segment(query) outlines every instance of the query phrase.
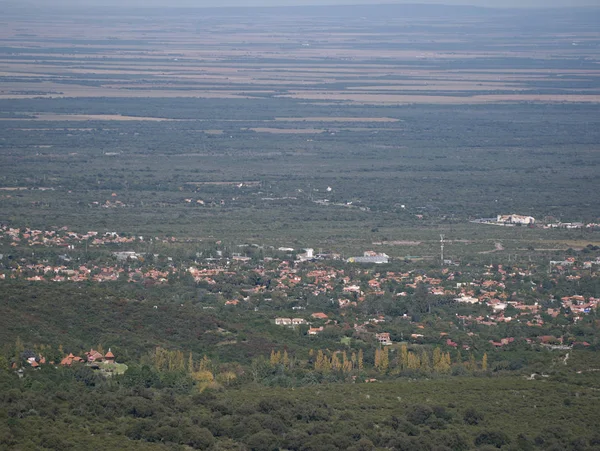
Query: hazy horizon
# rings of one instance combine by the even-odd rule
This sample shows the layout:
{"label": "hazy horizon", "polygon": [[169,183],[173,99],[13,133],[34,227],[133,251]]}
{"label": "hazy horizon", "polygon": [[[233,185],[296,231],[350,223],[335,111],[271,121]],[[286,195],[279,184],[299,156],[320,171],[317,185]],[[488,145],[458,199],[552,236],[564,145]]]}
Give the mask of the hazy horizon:
{"label": "hazy horizon", "polygon": [[[573,7],[594,6],[599,6],[597,0],[441,0],[394,0],[371,2],[364,0],[243,0],[111,0],[55,0],[52,6],[59,7],[164,7],[270,7],[303,6],[354,5],[397,4],[417,4],[461,6],[473,6],[503,8]],[[8,0],[5,4],[48,6],[48,2],[41,0]]]}

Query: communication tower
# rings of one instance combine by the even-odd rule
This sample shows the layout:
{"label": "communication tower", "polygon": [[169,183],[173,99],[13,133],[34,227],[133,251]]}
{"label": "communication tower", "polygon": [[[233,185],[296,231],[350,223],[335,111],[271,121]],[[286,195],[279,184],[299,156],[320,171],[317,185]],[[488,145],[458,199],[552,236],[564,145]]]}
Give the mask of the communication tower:
{"label": "communication tower", "polygon": [[445,236],[444,234],[440,234],[441,255],[441,264],[443,267],[444,263],[444,240]]}

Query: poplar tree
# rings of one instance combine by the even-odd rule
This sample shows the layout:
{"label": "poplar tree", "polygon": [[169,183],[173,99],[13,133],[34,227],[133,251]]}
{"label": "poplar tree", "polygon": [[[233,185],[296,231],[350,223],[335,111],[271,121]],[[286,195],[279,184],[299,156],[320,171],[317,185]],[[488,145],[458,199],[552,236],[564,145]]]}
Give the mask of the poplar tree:
{"label": "poplar tree", "polygon": [[471,353],[469,357],[469,361],[468,365],[470,370],[472,371],[476,371],[477,369],[477,364],[474,355]]}
{"label": "poplar tree", "polygon": [[409,351],[408,356],[407,368],[413,370],[418,370],[420,366],[420,360],[418,356],[414,353]]}
{"label": "poplar tree", "polygon": [[210,360],[205,354],[199,364],[199,370],[206,371],[210,371],[212,365]]}
{"label": "poplar tree", "polygon": [[343,360],[342,363],[342,373],[347,374],[351,372],[353,367],[352,361],[347,358],[347,355],[345,351],[344,351],[342,355]]}
{"label": "poplar tree", "polygon": [[270,362],[271,366],[275,366],[279,363],[280,359],[278,353],[276,353],[274,349],[273,351],[272,349],[270,357]]}
{"label": "poplar tree", "polygon": [[189,353],[187,368],[188,372],[193,373],[194,371],[194,365],[192,352]]}
{"label": "poplar tree", "polygon": [[436,347],[433,351],[433,367],[434,371],[441,372],[444,357],[440,349]]}
{"label": "poplar tree", "polygon": [[332,357],[331,358],[331,366],[332,370],[337,371],[339,371],[342,367],[342,365],[338,357],[337,358],[337,353],[333,353]]}
{"label": "poplar tree", "polygon": [[420,369],[425,372],[429,372],[431,369],[431,365],[429,355],[426,350],[423,349],[421,352],[420,359]]}
{"label": "poplar tree", "polygon": [[408,368],[408,350],[406,344],[402,344],[400,350],[400,365],[402,369],[404,369]]}
{"label": "poplar tree", "polygon": [[284,367],[285,368],[289,368],[290,364],[290,360],[286,349],[284,351],[282,359],[282,363]]}
{"label": "poplar tree", "polygon": [[389,366],[389,349],[386,347],[384,347],[380,355],[380,369],[382,372],[386,372]]}
{"label": "poplar tree", "polygon": [[322,351],[323,350],[318,350],[317,354],[316,359],[314,362],[314,367],[315,371],[317,371],[321,372],[323,369],[323,365],[324,355]]}

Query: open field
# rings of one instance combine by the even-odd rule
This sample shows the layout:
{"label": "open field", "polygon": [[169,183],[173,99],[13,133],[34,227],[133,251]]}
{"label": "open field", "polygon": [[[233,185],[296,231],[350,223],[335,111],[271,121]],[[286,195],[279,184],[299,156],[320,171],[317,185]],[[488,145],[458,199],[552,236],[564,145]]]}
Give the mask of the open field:
{"label": "open field", "polygon": [[321,129],[307,128],[306,129],[300,128],[289,129],[279,128],[275,128],[259,127],[257,128],[251,128],[247,129],[260,133],[288,134],[317,134],[322,133],[326,131],[325,129]]}
{"label": "open field", "polygon": [[285,117],[276,117],[274,121],[291,122],[342,122],[349,123],[353,122],[370,123],[382,123],[399,122],[400,120],[396,118],[374,117],[369,118],[353,117]]}
{"label": "open field", "polygon": [[[578,10],[564,14],[559,11],[543,11],[544,21],[537,20],[539,12],[495,11],[475,8],[444,20],[433,19],[431,11],[389,6],[389,15],[381,16],[355,7],[338,18],[339,10],[308,8],[297,10],[237,11],[213,9],[207,16],[204,12],[171,10],[166,14],[147,17],[138,11],[122,12],[129,22],[126,28],[110,14],[85,15],[76,9],[67,13],[42,11],[53,19],[41,23],[36,18],[9,11],[7,17],[11,19],[0,33],[4,51],[0,52],[1,78],[0,99],[80,97],[183,98],[217,98],[234,99],[285,96],[303,99],[344,101],[380,104],[426,103],[465,104],[508,102],[599,102],[598,35],[593,19],[595,11]],[[525,23],[529,33],[520,33]]]}
{"label": "open field", "polygon": [[[120,11],[118,15],[105,11],[26,11],[9,7],[0,35],[0,183],[4,189],[0,223],[68,226],[80,229],[123,230],[144,235],[165,233],[192,238],[228,237],[284,245],[333,246],[349,251],[375,245],[396,257],[437,255],[440,230],[447,234],[449,253],[504,258],[515,249],[565,249],[597,241],[595,235],[577,231],[508,230],[468,224],[469,219],[513,212],[568,221],[596,221],[600,215],[597,172],[600,161],[600,78],[596,9],[520,11],[467,8],[438,13],[430,8],[388,5],[368,10],[361,8],[240,9]],[[499,241],[506,250],[485,254]]]}
{"label": "open field", "polygon": [[[150,117],[141,117],[117,115],[96,115],[74,114],[61,114],[45,113],[37,114],[33,113],[34,115],[30,120],[43,121],[67,121],[71,122],[88,121],[173,121],[177,119]],[[0,118],[0,120],[12,120],[9,118]],[[85,130],[83,129],[71,129],[74,130]]]}

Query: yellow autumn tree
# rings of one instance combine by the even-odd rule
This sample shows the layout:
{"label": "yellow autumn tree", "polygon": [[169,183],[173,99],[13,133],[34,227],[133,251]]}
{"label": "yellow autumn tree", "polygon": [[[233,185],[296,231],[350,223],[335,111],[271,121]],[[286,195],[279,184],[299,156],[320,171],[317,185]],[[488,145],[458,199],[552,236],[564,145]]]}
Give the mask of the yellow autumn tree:
{"label": "yellow autumn tree", "polygon": [[426,350],[422,349],[419,359],[420,361],[420,367],[421,371],[426,372],[432,371],[431,370],[431,363],[429,355]]}
{"label": "yellow autumn tree", "polygon": [[389,351],[387,347],[382,349],[376,349],[374,365],[376,369],[382,372],[388,371],[389,363]]}
{"label": "yellow autumn tree", "polygon": [[290,360],[286,349],[284,351],[281,363],[283,364],[284,368],[289,368],[290,366]]}
{"label": "yellow autumn tree", "polygon": [[184,360],[184,356],[182,351],[167,351],[168,369],[170,371],[180,371],[184,370],[185,366]]}
{"label": "yellow autumn tree", "polygon": [[475,358],[475,356],[471,353],[469,357],[468,368],[471,371],[476,371],[477,369],[477,364]]}
{"label": "yellow autumn tree", "polygon": [[198,369],[202,371],[211,371],[212,367],[212,363],[210,359],[209,359],[205,354],[199,364],[199,368]]}
{"label": "yellow autumn tree", "polygon": [[214,384],[214,376],[211,371],[203,370],[199,370],[191,374],[192,377],[196,383],[199,391],[201,392]]}
{"label": "yellow autumn tree", "polygon": [[445,373],[449,372],[451,366],[450,363],[450,354],[441,352],[439,348],[435,348],[433,353],[433,357],[434,365],[433,367],[434,371],[441,373]]}
{"label": "yellow autumn tree", "polygon": [[321,372],[323,369],[323,367],[324,355],[322,350],[318,350],[315,361],[314,362],[314,367],[315,371]]}
{"label": "yellow autumn tree", "polygon": [[435,371],[439,371],[441,362],[442,362],[443,356],[443,355],[440,349],[436,347],[433,351],[432,358],[433,363],[433,367]]}
{"label": "yellow autumn tree", "polygon": [[363,351],[361,348],[358,353],[357,360],[357,365],[359,370],[363,370],[364,366],[364,361],[363,363],[364,356]]}
{"label": "yellow autumn tree", "polygon": [[374,361],[374,365],[376,369],[379,369],[381,360],[381,353],[380,349],[377,348],[375,351]]}
{"label": "yellow autumn tree", "polygon": [[399,363],[401,368],[404,369],[408,368],[408,350],[406,344],[402,344],[400,350],[400,356]]}
{"label": "yellow autumn tree", "polygon": [[327,355],[323,354],[322,361],[322,366],[321,364],[322,372],[326,374],[327,374],[331,372],[332,367],[330,358]]}
{"label": "yellow autumn tree", "polygon": [[409,351],[407,359],[407,368],[411,370],[418,370],[420,366],[420,360],[418,356],[414,353]]}
{"label": "yellow autumn tree", "polygon": [[217,380],[221,383],[226,385],[229,384],[234,381],[237,377],[237,375],[232,371],[225,371],[217,375]]}
{"label": "yellow autumn tree", "polygon": [[[344,351],[342,355],[342,371],[345,375],[351,372],[353,368],[353,364],[352,360],[348,359],[347,356],[346,352]],[[355,356],[353,352],[353,356],[355,359]]]}
{"label": "yellow autumn tree", "polygon": [[160,347],[156,347],[154,352],[151,356],[151,360],[152,364],[156,370],[161,371],[167,368],[168,360],[168,351]]}
{"label": "yellow autumn tree", "polygon": [[337,355],[338,354],[334,352],[331,358],[331,368],[333,371],[337,371],[341,370],[342,366],[342,365]]}
{"label": "yellow autumn tree", "polygon": [[487,353],[484,353],[483,357],[482,358],[481,367],[483,371],[487,371],[488,365],[488,360]]}
{"label": "yellow autumn tree", "polygon": [[272,349],[270,356],[270,362],[271,366],[276,366],[279,362],[278,356],[274,349],[273,351]]}
{"label": "yellow autumn tree", "polygon": [[193,373],[194,371],[194,364],[192,352],[190,352],[188,357],[187,370],[189,373]]}
{"label": "yellow autumn tree", "polygon": [[382,372],[386,372],[388,370],[389,366],[389,349],[386,347],[384,347],[381,353],[380,362],[380,369]]}

